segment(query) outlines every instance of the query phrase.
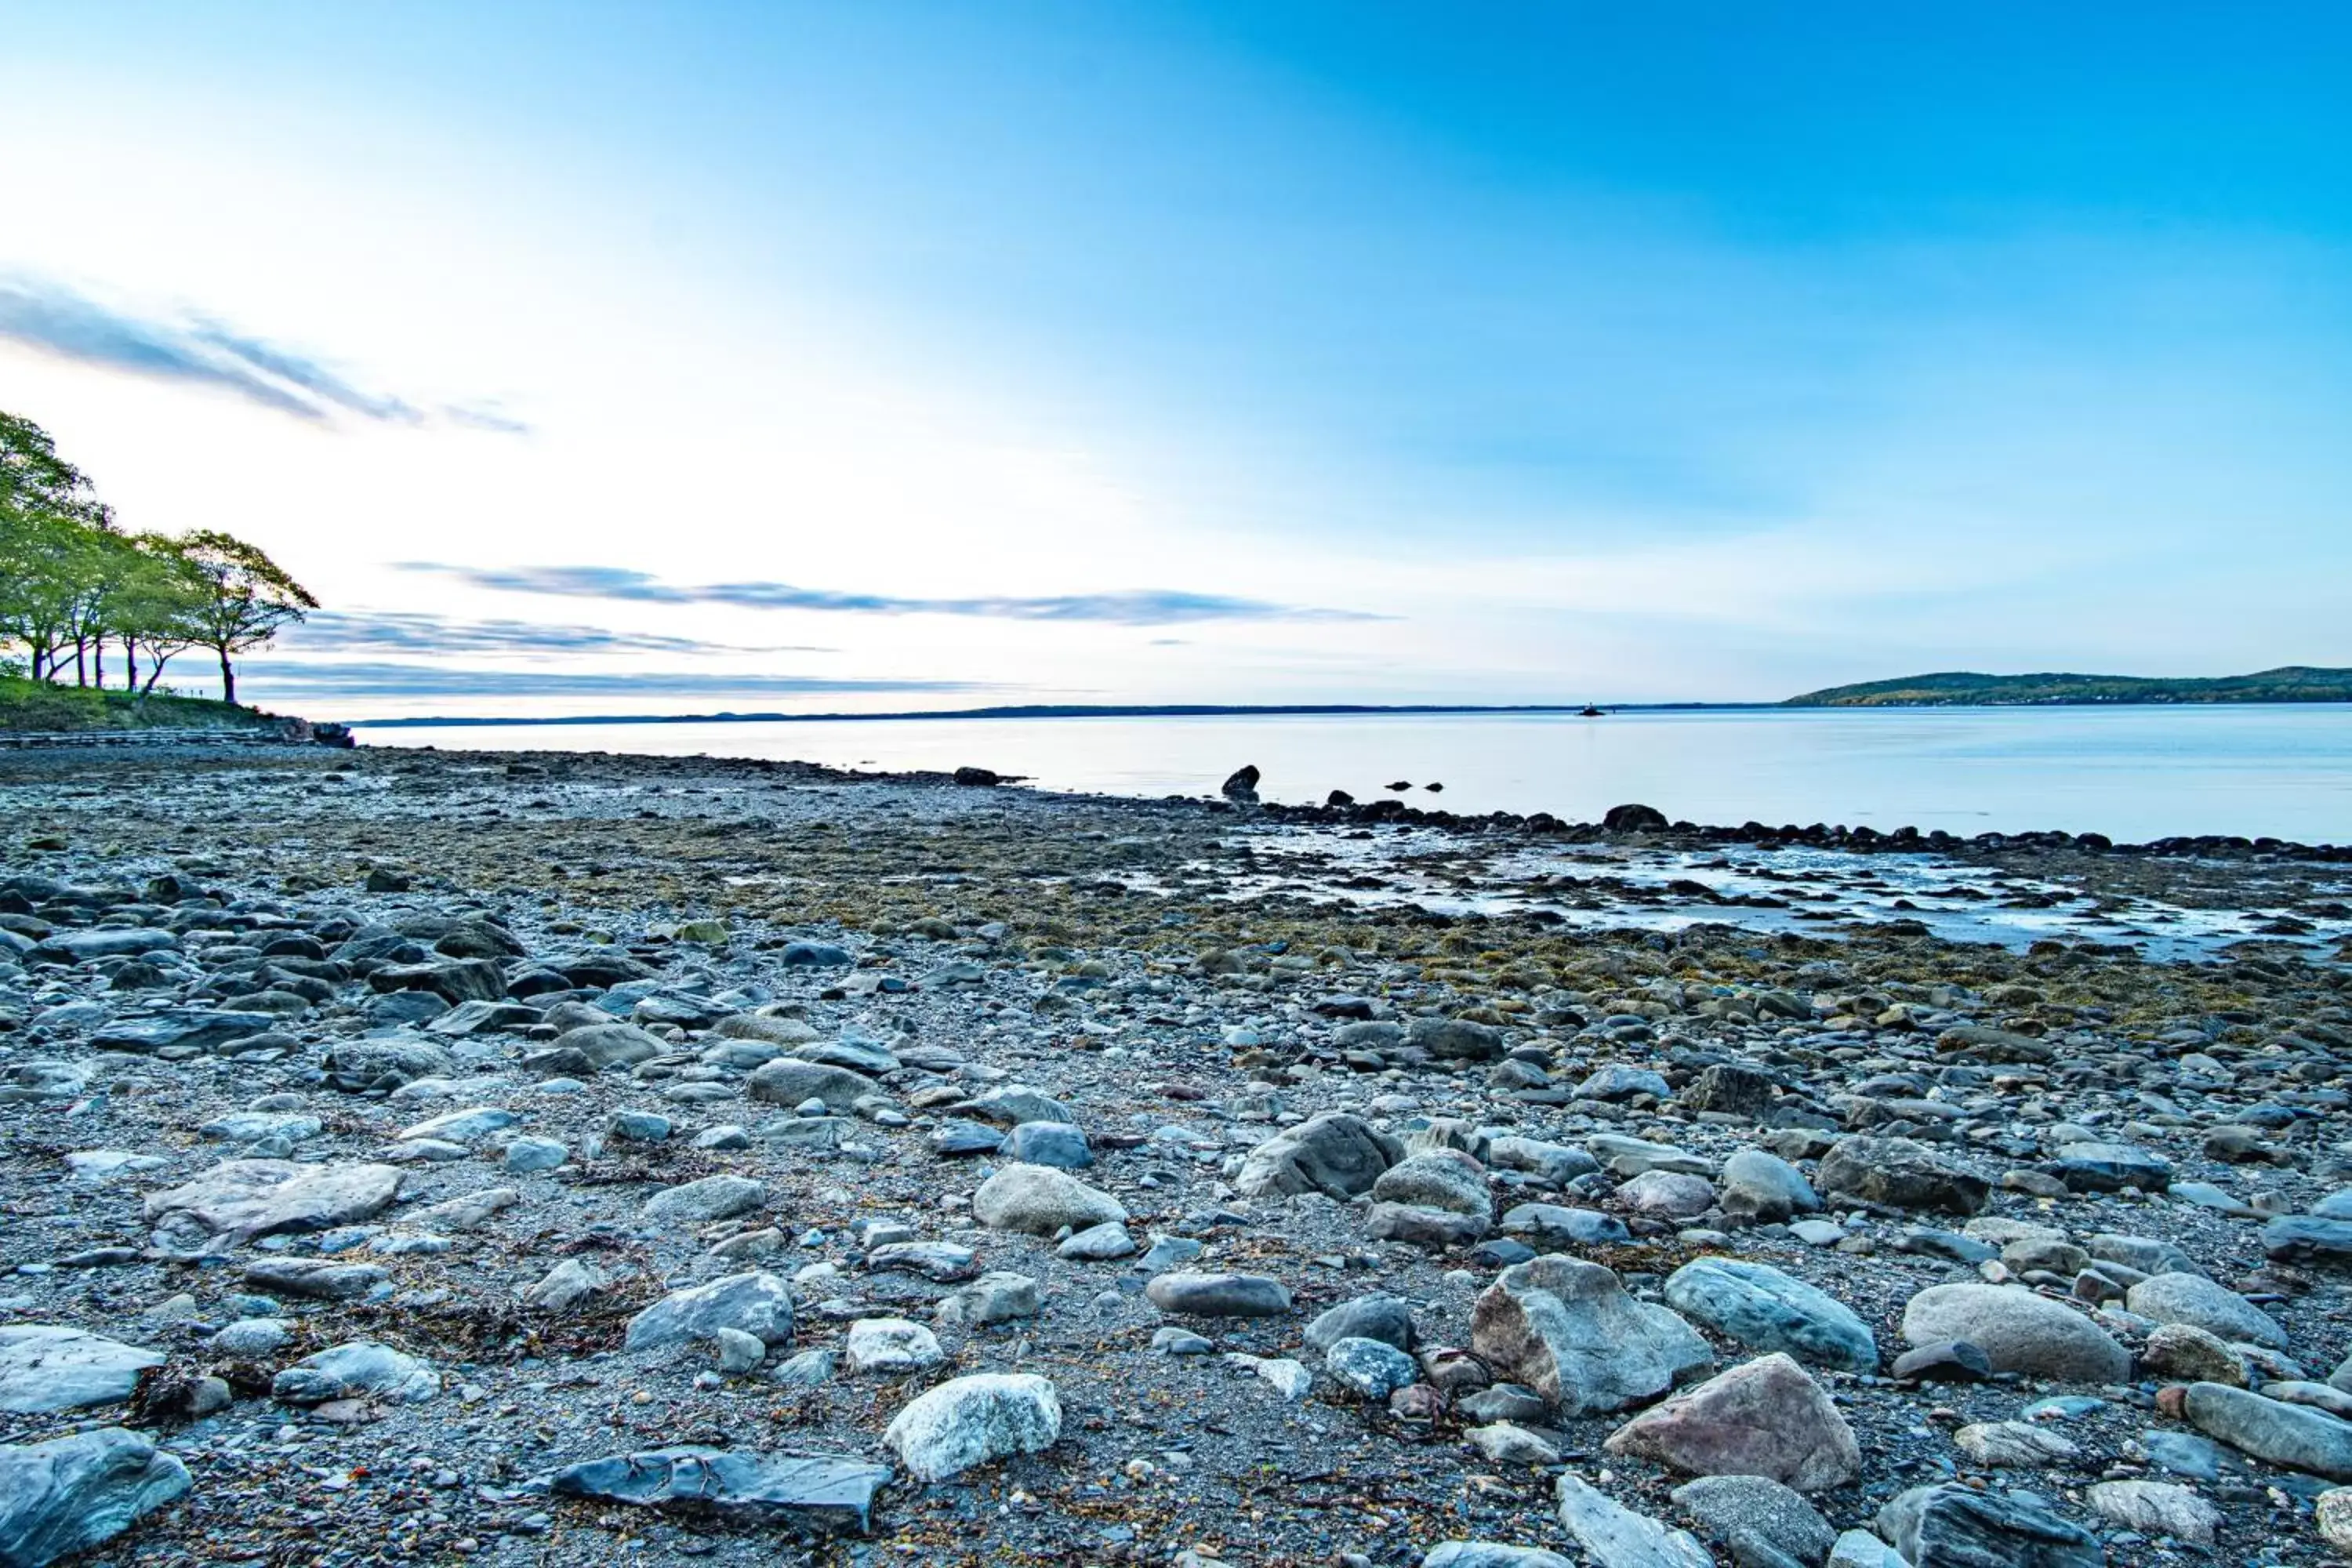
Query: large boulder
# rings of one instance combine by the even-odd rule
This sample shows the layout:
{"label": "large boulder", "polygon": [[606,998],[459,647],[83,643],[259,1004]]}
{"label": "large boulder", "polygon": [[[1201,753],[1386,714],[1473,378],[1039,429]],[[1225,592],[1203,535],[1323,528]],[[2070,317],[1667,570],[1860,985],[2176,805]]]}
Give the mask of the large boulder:
{"label": "large boulder", "polygon": [[1902,1331],[1907,1343],[1920,1347],[1964,1341],[1983,1350],[1994,1371],[2063,1381],[2111,1384],[2128,1381],[2131,1369],[2130,1352],[2084,1315],[2055,1300],[2019,1287],[1972,1283],[1957,1283],[1928,1288],[1911,1298],[1903,1314]]}
{"label": "large boulder", "polygon": [[772,1061],[753,1071],[746,1089],[751,1099],[796,1106],[811,1100],[820,1100],[831,1110],[847,1110],[860,1099],[879,1092],[876,1080],[852,1069],[790,1058]]}
{"label": "large boulder", "polygon": [[1327,1112],[1276,1134],[1255,1146],[1245,1157],[1235,1183],[1238,1191],[1249,1196],[1291,1196],[1314,1191],[1342,1202],[1367,1194],[1383,1173],[1404,1158],[1402,1142],[1354,1116],[1340,1112]]}
{"label": "large boulder", "polygon": [[1853,1198],[1898,1209],[1971,1215],[1982,1210],[1990,1200],[1991,1185],[1988,1179],[1943,1158],[1925,1144],[1901,1138],[1853,1135],[1840,1140],[1822,1159],[1812,1184],[1825,1196]]}
{"label": "large boulder", "polygon": [[1129,1217],[1118,1200],[1054,1167],[1011,1163],[995,1172],[975,1193],[972,1202],[973,1216],[988,1227],[1050,1237],[1066,1226],[1075,1232]]}
{"label": "large boulder", "polygon": [[158,1451],[145,1436],[120,1428],[102,1428],[42,1442],[0,1446],[0,1568],[37,1568],[114,1538],[142,1516],[187,1492],[190,1474],[177,1458]]}
{"label": "large boulder", "polygon": [[578,1053],[591,1071],[630,1067],[663,1054],[667,1048],[659,1039],[635,1025],[616,1021],[586,1025],[563,1031],[552,1043],[553,1049]]}
{"label": "large boulder", "polygon": [[1710,1257],[1685,1265],[1667,1279],[1664,1291],[1667,1303],[1685,1317],[1760,1352],[1781,1352],[1811,1363],[1862,1373],[1875,1372],[1880,1356],[1872,1331],[1851,1310],[1817,1289],[1766,1265]]}
{"label": "large boulder", "polygon": [[2189,1422],[2204,1433],[2259,1459],[2343,1482],[2352,1482],[2352,1424],[2317,1408],[2274,1400],[2248,1390],[2212,1383],[2189,1384],[2183,1398],[2182,1412]]}
{"label": "large boulder", "polygon": [[1560,1255],[1548,1255],[1505,1269],[1475,1303],[1471,1348],[1496,1373],[1526,1385],[1569,1416],[1618,1410],[1653,1398],[1683,1379],[1712,1366],[1712,1352],[1685,1321],[1665,1308],[1638,1301],[1626,1293],[1615,1274],[1603,1267]]}
{"label": "large boulder", "polygon": [[339,1399],[371,1396],[395,1403],[415,1403],[430,1399],[440,1388],[440,1376],[426,1363],[390,1347],[369,1341],[353,1341],[317,1352],[278,1373],[271,1384],[271,1395],[283,1404],[310,1406]]}
{"label": "large boulder", "polygon": [[754,1271],[730,1276],[699,1286],[672,1292],[633,1317],[625,1337],[625,1348],[631,1351],[651,1350],[708,1339],[723,1327],[751,1334],[772,1349],[789,1342],[793,1331],[793,1301],[788,1283],[774,1274]]}
{"label": "large boulder", "polygon": [[2200,1274],[2159,1273],[2131,1286],[2125,1300],[2129,1310],[2161,1324],[2186,1324],[2205,1330],[2227,1342],[2250,1342],[2283,1351],[2291,1348],[2288,1333],[2275,1320],[2237,1293]]}
{"label": "large boulder", "polygon": [[917,1479],[932,1483],[1003,1457],[1041,1451],[1058,1439],[1063,1412],[1054,1385],[1043,1376],[1019,1373],[982,1373],[955,1378],[929,1390],[902,1408],[885,1431],[884,1441]]}
{"label": "large boulder", "polygon": [[1733,1368],[1633,1418],[1604,1444],[1610,1452],[1646,1458],[1699,1476],[1765,1476],[1801,1492],[1841,1487],[1859,1475],[1861,1460],[1855,1436],[1829,1397],[1795,1360],[1775,1352]]}
{"label": "large boulder", "polygon": [[1407,1028],[1404,1044],[1422,1048],[1436,1058],[1469,1061],[1494,1061],[1505,1055],[1505,1038],[1499,1030],[1488,1025],[1463,1019],[1421,1018],[1414,1018]]}

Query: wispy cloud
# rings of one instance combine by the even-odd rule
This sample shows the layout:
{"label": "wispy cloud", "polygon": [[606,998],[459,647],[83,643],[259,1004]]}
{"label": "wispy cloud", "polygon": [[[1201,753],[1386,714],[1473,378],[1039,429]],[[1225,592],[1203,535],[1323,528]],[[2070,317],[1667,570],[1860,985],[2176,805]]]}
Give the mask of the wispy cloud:
{"label": "wispy cloud", "polygon": [[177,321],[148,320],[117,310],[49,280],[20,279],[0,282],[0,337],[69,360],[150,378],[190,383],[225,390],[273,411],[322,425],[342,415],[375,423],[417,425],[439,422],[513,434],[527,433],[528,426],[489,407],[451,405],[430,410],[399,396],[363,389],[316,359],[202,316]]}
{"label": "wispy cloud", "polygon": [[281,637],[283,647],[308,652],[383,651],[432,655],[468,653],[559,655],[620,653],[659,653],[679,655],[820,653],[838,650],[802,645],[739,646],[667,636],[616,632],[585,626],[537,624],[508,619],[467,621],[425,613],[318,611]]}
{"label": "wispy cloud", "polygon": [[840,693],[978,691],[1001,689],[991,684],[946,680],[850,679],[680,671],[634,673],[570,673],[529,669],[451,668],[418,664],[351,662],[307,664],[280,660],[252,669],[239,683],[267,696],[400,697],[404,696],[698,696],[714,698],[735,695],[788,696]]}
{"label": "wispy cloud", "polygon": [[934,615],[1053,622],[1087,622],[1151,626],[1220,620],[1363,621],[1391,618],[1353,611],[1289,605],[1238,596],[1160,589],[1029,597],[915,598],[817,589],[759,581],[695,585],[671,584],[639,570],[587,566],[541,566],[486,569],[432,563],[405,563],[403,569],[447,576],[480,588],[516,593],[677,605],[716,604],[739,607],[880,615]]}

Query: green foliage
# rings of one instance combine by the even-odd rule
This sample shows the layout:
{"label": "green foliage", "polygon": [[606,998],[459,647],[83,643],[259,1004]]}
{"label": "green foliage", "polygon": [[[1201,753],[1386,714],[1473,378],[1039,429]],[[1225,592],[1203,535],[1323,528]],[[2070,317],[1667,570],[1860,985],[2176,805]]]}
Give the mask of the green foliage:
{"label": "green foliage", "polygon": [[105,730],[192,728],[266,728],[271,723],[253,710],[231,704],[159,692],[144,697],[126,691],[63,685],[0,672],[0,731],[74,732]]}
{"label": "green foliage", "polygon": [[2194,679],[2168,679],[2051,673],[2001,677],[1970,672],[1945,672],[1826,689],[1788,700],[1784,706],[1820,707],[2054,705],[2063,704],[2154,704],[2352,701],[2352,668],[2285,667],[2243,676]]}
{"label": "green foliage", "polygon": [[23,417],[0,412],[0,646],[25,649],[24,673],[35,679],[60,680],[71,662],[76,687],[102,677],[107,648],[119,647],[125,686],[145,700],[174,654],[198,647],[211,648],[218,659],[226,701],[235,702],[234,655],[268,644],[278,630],[317,606],[316,599],[261,550],[224,531],[203,530],[175,537],[122,534],[80,471],[58,455],[48,433]]}

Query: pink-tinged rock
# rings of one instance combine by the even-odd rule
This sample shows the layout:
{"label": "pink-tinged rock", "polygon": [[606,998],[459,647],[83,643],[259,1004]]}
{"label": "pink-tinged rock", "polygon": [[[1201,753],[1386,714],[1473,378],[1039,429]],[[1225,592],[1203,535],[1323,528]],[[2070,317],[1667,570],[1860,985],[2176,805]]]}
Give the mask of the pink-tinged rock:
{"label": "pink-tinged rock", "polygon": [[1800,1491],[1823,1490],[1847,1483],[1860,1472],[1860,1455],[1854,1434],[1825,1393],[1791,1357],[1775,1353],[1738,1365],[1633,1418],[1609,1438],[1605,1446],[1612,1453],[1647,1458],[1695,1475],[1748,1475],[1767,1477]]}

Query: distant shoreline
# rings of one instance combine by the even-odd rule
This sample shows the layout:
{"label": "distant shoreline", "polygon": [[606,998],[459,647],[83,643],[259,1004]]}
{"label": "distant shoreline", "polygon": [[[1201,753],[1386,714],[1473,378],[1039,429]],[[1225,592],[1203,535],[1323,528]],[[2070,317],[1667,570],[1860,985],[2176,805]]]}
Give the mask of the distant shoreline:
{"label": "distant shoreline", "polygon": [[[352,730],[725,723],[831,723],[1103,718],[1328,717],[1584,715],[1584,704],[1475,705],[1472,704],[1380,705],[1369,704],[1186,705],[1019,705],[953,710],[802,713],[774,711],[505,717],[463,716],[344,720]],[[2160,697],[2087,697],[2068,699],[1817,701],[1801,699],[1780,701],[1626,703],[1601,704],[1598,716],[1648,713],[1839,711],[1948,711],[1963,709],[1998,710],[2073,708],[2109,709],[2147,707],[2208,708],[2266,706],[2315,707],[2343,705],[2352,698],[2223,698],[2191,700]]]}
{"label": "distant shoreline", "polygon": [[[669,715],[604,715],[513,718],[493,717],[418,718],[350,721],[355,729],[762,722],[866,722],[898,721],[1007,720],[1064,718],[1284,717],[1339,716],[1581,714],[1584,704],[1486,705],[1396,705],[1301,704],[1294,705],[1030,705],[868,713],[719,712]],[[1779,703],[1685,703],[1610,704],[1601,712],[1770,710]]]}

